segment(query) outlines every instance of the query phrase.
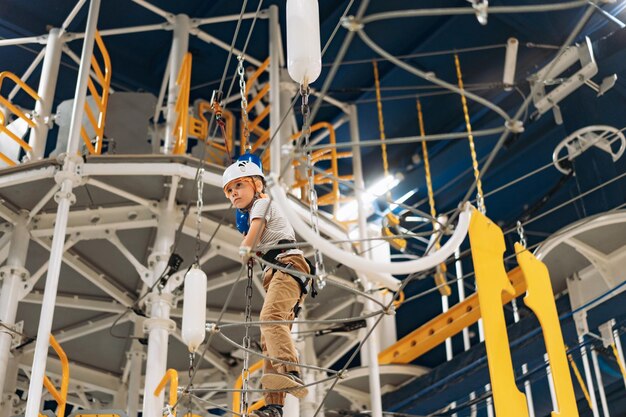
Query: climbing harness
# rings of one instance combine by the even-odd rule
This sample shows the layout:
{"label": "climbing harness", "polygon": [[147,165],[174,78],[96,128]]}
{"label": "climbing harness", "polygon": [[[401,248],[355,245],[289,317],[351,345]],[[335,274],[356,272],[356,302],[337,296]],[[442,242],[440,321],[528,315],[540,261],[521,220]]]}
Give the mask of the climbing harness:
{"label": "climbing harness", "polygon": [[486,214],[486,210],[482,185],[475,146],[469,114],[462,76],[461,68],[458,54],[455,54],[454,57],[457,76],[459,89],[461,90],[461,98],[469,144],[472,161],[472,165],[477,189],[477,208],[482,214]]}
{"label": "climbing harness", "polygon": [[247,281],[246,290],[245,319],[245,332],[242,345],[244,349],[244,355],[242,371],[242,387],[240,409],[243,417],[248,415],[249,400],[248,396],[249,380],[250,375],[249,366],[249,352],[251,343],[249,333],[252,312],[251,309],[253,290],[253,273],[254,259],[250,258],[247,263]]}
{"label": "climbing harness", "polygon": [[[312,156],[312,150],[307,150],[307,168],[310,218],[313,232],[320,236],[319,225],[317,194],[315,189]],[[301,108],[303,120],[302,134],[304,139],[304,143],[305,149],[308,149],[311,132],[310,119],[310,107],[308,102],[310,90],[308,85],[300,85],[300,92],[302,99],[302,103]],[[326,273],[322,255],[320,251],[315,248],[314,255],[314,272],[317,289],[322,290],[326,285]]]}
{"label": "climbing harness", "polygon": [[[257,253],[257,256],[261,257],[264,264],[271,268],[273,266],[277,266],[285,270],[284,272],[294,279],[299,285],[301,292],[301,297],[304,295],[311,294],[312,299],[316,297],[318,293],[315,280],[301,274],[301,271],[297,270],[292,264],[286,264],[277,259],[277,257],[288,249],[282,248],[272,249],[264,253]],[[315,275],[316,277],[315,265],[306,258],[304,258],[310,269],[310,275]],[[295,317],[298,317],[299,312],[301,309],[299,300],[297,301],[293,309]],[[277,245],[295,244],[295,241],[285,240],[287,239],[278,241]],[[272,273],[276,273],[276,268],[273,268]]]}
{"label": "climbing harness", "polygon": [[[432,181],[428,151],[426,141],[422,141],[422,148],[425,174],[427,186],[428,198],[430,209],[430,213],[432,218],[433,232],[438,228],[437,218]],[[442,296],[450,296],[452,292],[450,287],[447,283],[446,275],[447,271],[447,267],[445,263],[441,263],[436,268],[434,279],[439,291]],[[420,131],[420,136],[425,136],[425,131],[422,108],[420,100],[418,98],[417,103],[418,120]],[[439,250],[441,246],[440,239],[436,239],[435,244],[435,249]]]}

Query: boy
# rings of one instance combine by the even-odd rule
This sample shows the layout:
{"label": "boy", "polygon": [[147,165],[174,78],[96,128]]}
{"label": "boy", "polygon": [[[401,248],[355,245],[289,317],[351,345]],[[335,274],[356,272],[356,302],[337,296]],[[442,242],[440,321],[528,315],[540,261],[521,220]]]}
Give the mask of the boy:
{"label": "boy", "polygon": [[[259,166],[248,160],[240,160],[228,167],[223,174],[223,188],[226,195],[236,209],[249,214],[249,230],[245,234],[239,251],[245,263],[252,249],[259,244],[266,247],[287,242],[295,242],[294,230],[277,208],[264,193],[264,174]],[[263,285],[266,291],[266,295],[260,316],[260,321],[288,321],[293,320],[300,305],[303,301],[305,283],[301,283],[297,275],[293,276],[281,271],[272,269],[270,265],[265,265]],[[265,359],[261,383],[264,389],[283,391],[266,392],[264,396],[266,405],[260,409],[250,414],[257,417],[282,417],[282,409],[287,391],[298,398],[304,398],[308,392],[301,379],[296,365],[290,365]],[[298,356],[290,332],[291,324],[276,323],[261,325],[261,344],[263,354],[273,358],[294,363],[298,363]],[[300,249],[287,249],[283,251],[275,249],[263,253],[263,259],[272,264],[277,264],[306,274],[310,274],[310,269]]]}

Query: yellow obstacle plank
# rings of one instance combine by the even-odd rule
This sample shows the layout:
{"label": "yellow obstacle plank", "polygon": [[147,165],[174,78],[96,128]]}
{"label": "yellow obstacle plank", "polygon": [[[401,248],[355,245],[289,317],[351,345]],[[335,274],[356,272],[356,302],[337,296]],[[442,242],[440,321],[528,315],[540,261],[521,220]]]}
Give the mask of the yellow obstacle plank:
{"label": "yellow obstacle plank", "polygon": [[524,299],[525,303],[536,315],[540,323],[548,356],[558,406],[558,410],[551,413],[552,417],[578,417],[578,413],[572,381],[567,360],[566,352],[550,279],[547,267],[522,245],[516,242],[515,249],[518,263],[524,275],[527,285],[527,293]]}
{"label": "yellow obstacle plank", "polygon": [[502,304],[502,298],[505,293],[512,297],[515,295],[515,289],[510,282],[504,269],[503,256],[505,249],[504,237],[501,229],[479,211],[473,210],[469,230],[469,234],[479,300],[484,326],[486,348],[493,395],[495,412],[498,417],[529,417],[529,412],[525,395],[519,391],[516,385],[505,319]]}

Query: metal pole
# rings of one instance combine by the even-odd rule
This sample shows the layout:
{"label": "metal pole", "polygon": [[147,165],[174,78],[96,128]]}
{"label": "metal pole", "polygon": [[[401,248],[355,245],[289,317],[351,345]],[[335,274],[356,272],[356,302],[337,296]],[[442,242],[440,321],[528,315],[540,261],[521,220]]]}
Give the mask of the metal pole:
{"label": "metal pole", "polygon": [[68,217],[70,206],[76,200],[72,190],[80,181],[80,175],[77,171],[77,167],[82,160],[76,156],[81,124],[83,118],[91,58],[93,54],[93,46],[101,0],[91,0],[88,15],[86,31],[77,83],[73,108],[73,114],[69,134],[67,153],[62,171],[55,178],[61,185],[60,191],[55,195],[55,199],[58,203],[58,207],[46,281],[42,304],[32,368],[25,417],[38,417],[39,408],[42,395],[43,381],[49,345],[49,338],[51,330],[63,252]]}
{"label": "metal pole", "polygon": [[6,376],[5,381],[7,381],[4,387],[5,392],[0,399],[0,417],[9,417],[15,415],[14,407],[19,404],[20,399],[16,392],[16,388],[19,371],[19,363],[21,356],[20,354],[16,354],[11,358],[9,360],[8,367],[6,370]]}
{"label": "metal pole", "polygon": [[[356,192],[355,191],[358,207],[358,227],[360,240],[368,237],[367,231],[366,218],[362,192],[365,188],[364,183],[360,147],[357,145],[360,137],[359,131],[357,109],[354,104],[349,107],[350,117],[350,129],[351,141],[356,144],[352,147],[353,157],[353,173]],[[368,365],[370,369],[369,376],[369,383],[371,407],[371,413],[372,417],[382,417],[382,405],[378,359],[378,346],[375,328],[366,342],[367,358]],[[375,311],[376,307],[372,301],[368,299],[363,306],[366,311]],[[368,257],[370,254],[368,240],[362,240],[363,248]],[[375,318],[367,318],[367,327],[369,331],[375,322]],[[368,281],[367,288],[371,285]]]}
{"label": "metal pole", "polygon": [[[128,386],[127,407],[126,406],[128,417],[137,417],[139,404],[142,372],[142,365],[143,361],[146,357],[143,346],[136,340],[132,340],[131,349],[127,354],[130,361],[130,366]],[[140,336],[143,332],[143,320],[137,320],[135,323],[135,336]]]}
{"label": "metal pole", "polygon": [[[457,248],[454,253],[455,259],[455,270],[457,281],[457,289],[459,298],[459,302],[464,301],[466,297],[465,292],[463,274],[463,269],[462,262],[460,258],[460,248]],[[471,346],[468,328],[464,328],[462,332],[463,336],[464,350],[465,351],[469,350]]]}
{"label": "metal pole", "polygon": [[[14,326],[19,301],[24,297],[22,291],[24,282],[30,278],[28,271],[24,268],[29,244],[30,236],[27,224],[27,215],[23,212],[19,218],[13,229],[9,251],[6,265],[0,269],[0,280],[2,280],[2,285],[0,291],[0,322],[7,326]],[[4,393],[6,375],[10,358],[11,343],[13,338],[11,333],[7,331],[0,331],[0,396]]]}
{"label": "metal pole", "polygon": [[[626,366],[624,359],[624,355],[620,338],[619,332],[617,328],[616,328],[612,330],[615,346],[618,353],[619,360],[621,361],[622,365],[622,366]],[[626,375],[623,375],[623,377],[625,385],[626,385]],[[615,326],[615,322],[613,319],[613,326]]]}
{"label": "metal pole", "polygon": [[549,358],[547,352],[544,355],[544,361],[546,364],[546,375],[549,387],[550,394],[552,403],[552,409],[557,412],[559,411],[558,403],[556,397],[554,381],[552,376],[551,367],[549,363]]}
{"label": "metal pole", "polygon": [[163,154],[170,154],[174,146],[174,126],[178,116],[176,110],[176,103],[179,93],[177,85],[177,79],[184,57],[188,50],[190,27],[190,20],[188,15],[180,14],[175,17],[171,52],[169,57],[170,63],[169,83],[168,88],[167,106],[166,127]]}
{"label": "metal pole", "polygon": [[[281,56],[283,53],[280,42],[280,23],[278,9],[276,5],[269,6],[269,51],[270,55],[269,72],[270,91],[269,89],[270,107],[270,137],[273,137],[279,129],[278,128],[282,116],[281,95],[281,82],[280,78],[281,70],[280,66]],[[270,146],[270,171],[274,173],[281,173],[281,149],[283,142],[282,134],[285,130],[281,129],[281,133],[275,137]]]}
{"label": "metal pole", "polygon": [[[491,396],[486,399],[487,413],[487,417],[494,417],[493,401],[493,397]],[[483,320],[479,318],[478,322],[479,338],[480,342],[484,342],[485,338]],[[490,383],[485,385],[485,392],[487,393],[491,392],[491,387]]]}
{"label": "metal pole", "polygon": [[[598,406],[595,394],[595,390],[592,376],[586,349],[583,345],[580,349],[582,361],[586,379],[588,391],[591,399],[592,407],[593,417],[600,417],[599,415]],[[580,335],[579,339],[579,343],[584,343],[584,337]]]}
{"label": "metal pole", "polygon": [[[464,301],[466,297],[465,292],[463,274],[463,269],[462,262],[460,256],[460,248],[457,248],[454,253],[455,259],[455,273],[457,280],[457,290],[459,298],[459,302]],[[469,333],[469,329],[467,327],[462,330],[464,349],[464,351],[468,351],[471,347],[471,345]],[[470,414],[473,417],[476,415],[476,406],[472,404]],[[474,400],[476,395],[475,392],[471,392],[469,396],[470,400]]]}
{"label": "metal pole", "polygon": [[604,386],[603,385],[603,381],[597,358],[597,353],[592,347],[591,352],[592,361],[596,378],[598,384],[598,388],[604,417],[610,417]]}
{"label": "metal pole", "polygon": [[[143,411],[143,416],[160,416],[163,407],[164,391],[158,396],[154,396],[154,391],[165,374],[167,361],[168,343],[169,333],[175,329],[175,324],[170,318],[170,311],[172,307],[173,297],[170,289],[167,285],[162,289],[155,288],[152,293],[147,296],[147,303],[150,311],[149,319],[145,320],[144,327],[148,333],[148,342],[147,363],[144,388]],[[167,267],[170,254],[175,237],[177,216],[175,207],[170,207],[167,200],[160,202],[157,232],[152,253],[148,260],[152,273],[152,285],[161,277]]]}
{"label": "metal pole", "polygon": [[47,44],[42,68],[42,72],[39,85],[38,94],[41,100],[37,101],[34,110],[37,120],[36,127],[30,131],[29,144],[33,149],[28,155],[29,161],[39,160],[43,158],[45,150],[47,135],[51,125],[51,113],[57,82],[64,42],[62,37],[61,30],[57,28],[51,29],[47,38]]}
{"label": "metal pole", "polygon": [[[530,381],[526,378],[524,381],[524,388],[526,396],[528,407],[529,413],[529,417],[535,417],[533,396],[532,395],[532,390]],[[517,323],[520,321],[519,311],[516,299],[511,300],[513,311],[514,322]],[[525,375],[528,373],[528,367],[526,363],[523,363],[521,369],[522,367],[522,374]],[[551,395],[553,392],[553,387],[551,387]]]}
{"label": "metal pole", "polygon": [[[450,338],[445,339],[446,357],[447,361],[453,360],[453,356],[452,339]],[[442,312],[445,313],[449,310],[449,301],[448,296],[443,295],[441,296],[442,308]]]}

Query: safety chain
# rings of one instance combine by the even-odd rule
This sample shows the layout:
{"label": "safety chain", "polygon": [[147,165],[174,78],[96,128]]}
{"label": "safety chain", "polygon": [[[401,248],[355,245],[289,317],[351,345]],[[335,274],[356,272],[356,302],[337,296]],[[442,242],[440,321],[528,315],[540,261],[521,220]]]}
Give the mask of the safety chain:
{"label": "safety chain", "polygon": [[196,207],[197,213],[196,226],[195,259],[194,263],[199,266],[199,260],[202,243],[201,238],[202,217],[203,203],[203,188],[204,186],[203,175],[205,171],[204,167],[200,167],[198,172],[196,188],[197,190],[197,198]]}
{"label": "safety chain", "polygon": [[475,180],[476,180],[477,192],[477,207],[480,212],[484,214],[486,213],[486,209],[482,187],[482,182],[480,178],[480,173],[478,165],[478,161],[474,141],[467,102],[464,92],[464,86],[458,53],[454,57],[459,89],[461,90],[461,98],[464,114],[464,116],[470,149]]}
{"label": "safety chain", "polygon": [[518,219],[517,224],[517,231],[520,240],[519,242],[525,249],[527,246],[526,238],[525,236],[525,232],[522,224]]}
{"label": "safety chain", "polygon": [[189,384],[187,388],[186,393],[188,396],[187,408],[187,412],[184,416],[192,416],[191,410],[192,402],[193,382],[193,378],[195,366],[195,352],[189,352],[189,369],[188,373],[189,379]]}
{"label": "safety chain", "polygon": [[[312,151],[307,150],[307,169],[309,200],[310,218],[313,231],[320,236],[319,228],[318,205],[318,197],[315,188],[314,178],[315,174],[313,170]],[[310,119],[310,107],[308,102],[310,90],[308,85],[301,85],[300,90],[302,101],[301,109],[303,120],[302,134],[304,139],[304,148],[308,149],[311,132]],[[326,273],[322,254],[317,248],[314,252],[315,277],[317,289],[320,290],[324,288],[326,284]]]}
{"label": "safety chain", "polygon": [[237,56],[238,62],[237,73],[239,76],[239,82],[241,101],[242,122],[243,124],[242,143],[246,143],[246,149],[251,150],[251,145],[249,139],[250,134],[249,127],[248,115],[247,110],[248,105],[246,89],[246,83],[244,75],[245,73],[243,63],[244,59],[242,55]]}
{"label": "safety chain", "polygon": [[[244,348],[244,358],[242,370],[242,388],[240,408],[242,416],[247,416],[249,404],[248,394],[249,378],[249,354],[251,342],[250,340],[249,331],[250,325],[246,324],[245,329],[245,333],[242,345]],[[245,317],[245,323],[252,322],[251,309],[253,290],[253,273],[254,259],[250,258],[247,263],[247,279],[246,294]]]}

